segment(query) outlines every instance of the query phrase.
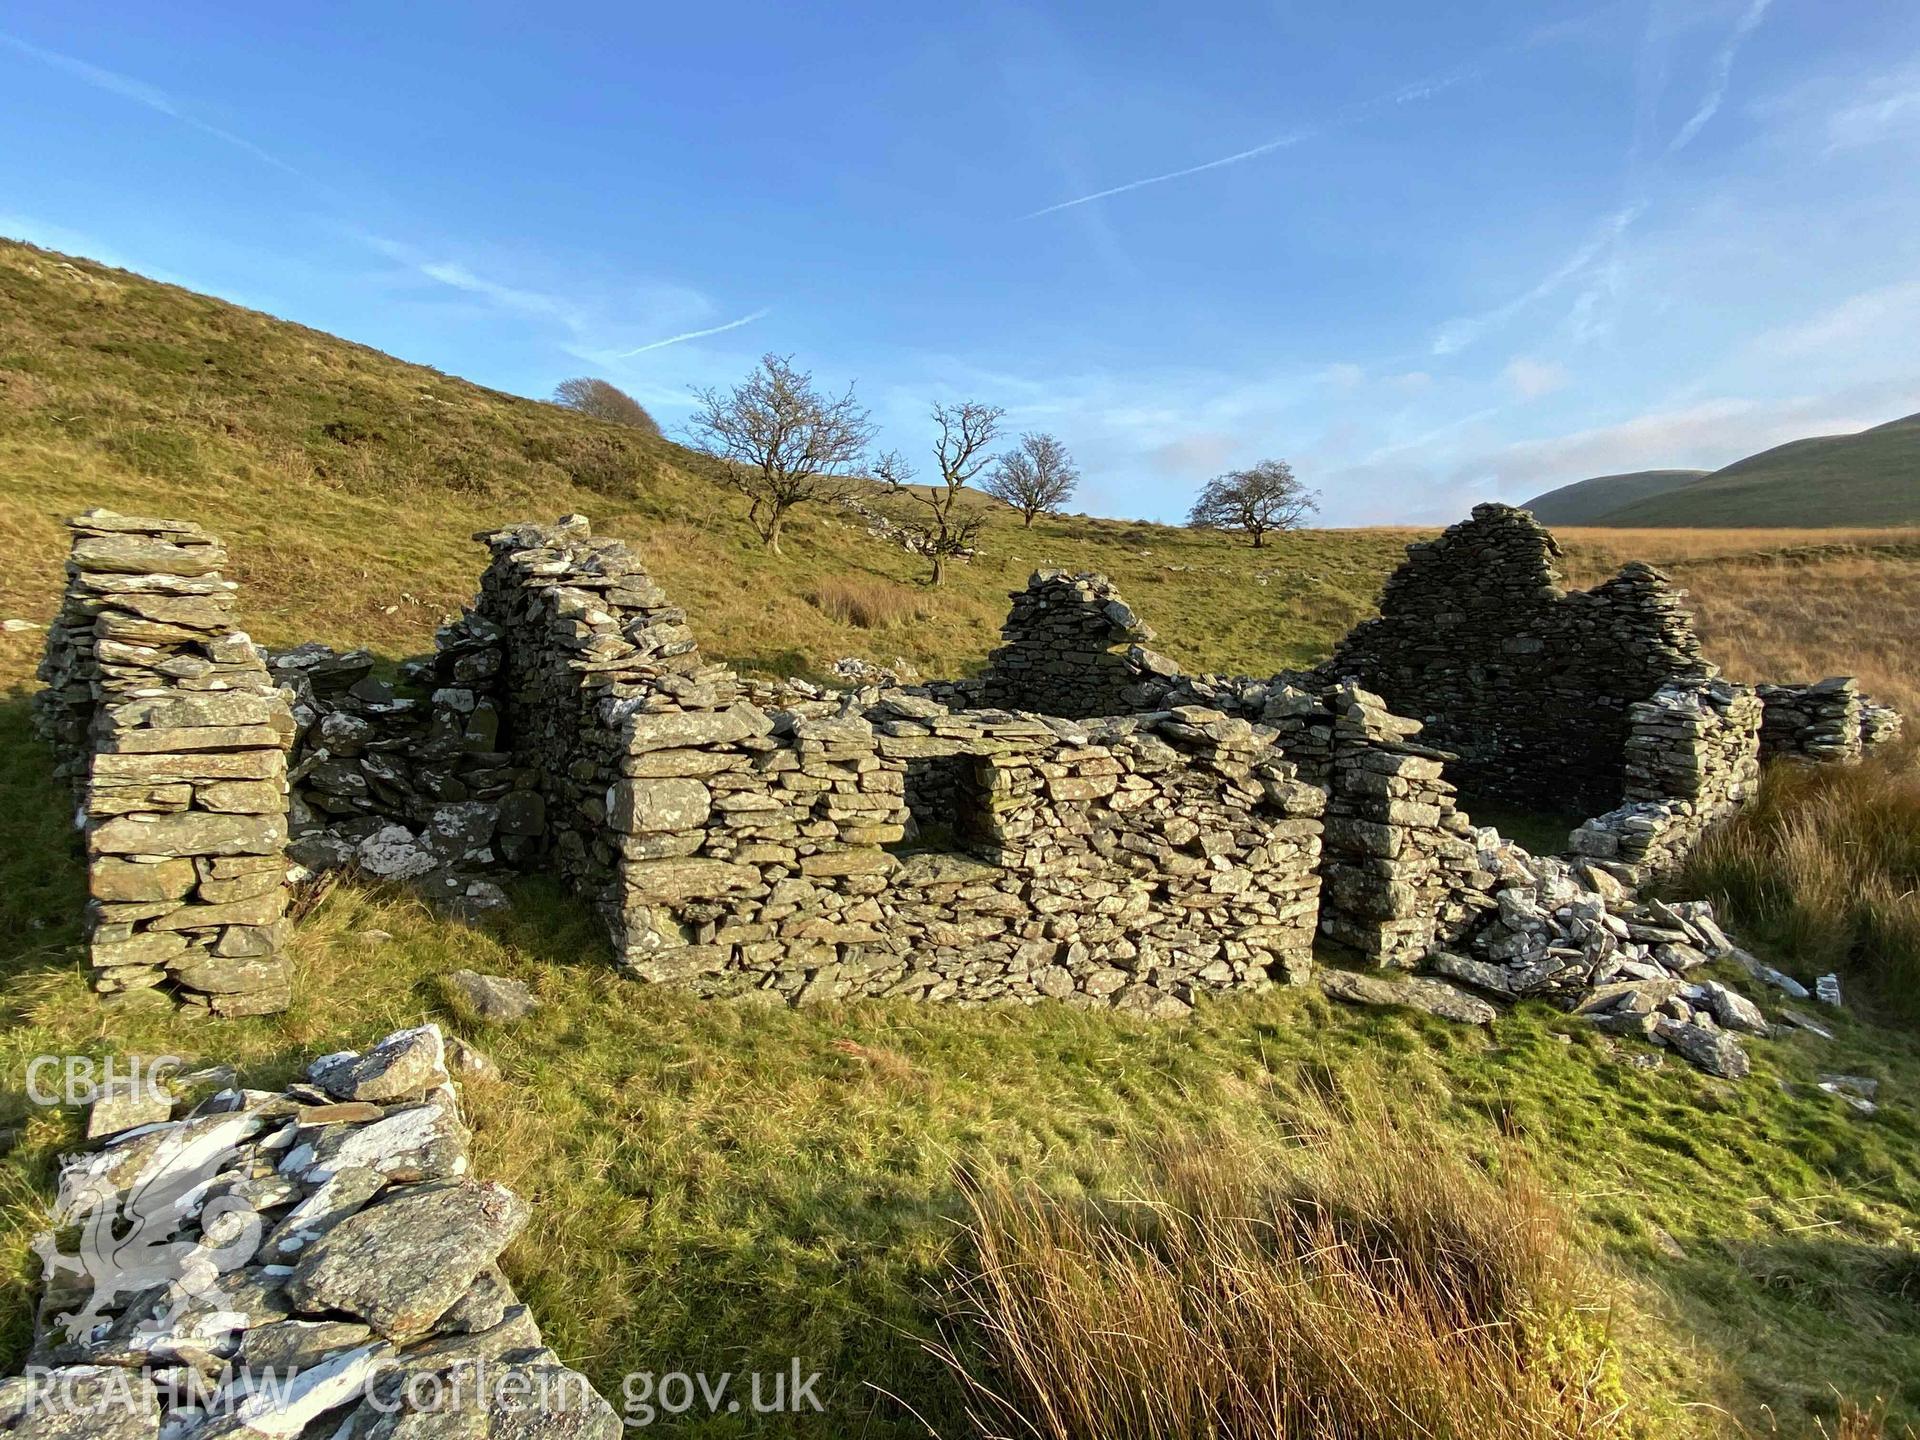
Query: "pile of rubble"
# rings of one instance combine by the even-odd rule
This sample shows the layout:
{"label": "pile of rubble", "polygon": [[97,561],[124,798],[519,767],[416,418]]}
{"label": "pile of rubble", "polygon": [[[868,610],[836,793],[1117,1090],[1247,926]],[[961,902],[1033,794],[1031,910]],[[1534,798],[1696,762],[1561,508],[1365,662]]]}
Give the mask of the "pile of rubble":
{"label": "pile of rubble", "polygon": [[76,790],[88,859],[88,940],[93,986],[121,1003],[165,999],[214,1015],[253,1015],[284,1009],[291,999],[287,962],[286,755],[294,727],[286,705],[233,612],[233,585],[219,575],[227,554],[217,539],[193,524],[92,511],[72,519],[67,589],[40,668],[39,723]]}
{"label": "pile of rubble", "polygon": [[50,1233],[36,1242],[46,1270],[28,1374],[0,1382],[0,1432],[41,1440],[285,1440],[304,1435],[346,1440],[489,1436],[527,1440],[613,1440],[620,1420],[585,1378],[559,1361],[496,1263],[528,1220],[528,1206],[505,1187],[469,1176],[468,1143],[437,1026],[389,1035],[366,1052],[324,1056],[283,1093],[224,1087],[197,1103],[172,1096],[221,1083],[217,1071],[124,1087],[95,1102],[88,1133],[101,1147],[64,1162],[55,1222],[80,1228],[76,1254],[63,1253]]}
{"label": "pile of rubble", "polygon": [[1590,1019],[1602,1029],[1664,1045],[1710,1073],[1734,1080],[1748,1074],[1749,1062],[1737,1036],[1765,1036],[1773,1029],[1758,1006],[1730,986],[1696,974],[1712,960],[1736,960],[1754,979],[1800,999],[1808,994],[1798,983],[1736,947],[1716,923],[1710,903],[1637,898],[1606,869],[1585,860],[1534,857],[1490,829],[1480,831],[1483,864],[1500,878],[1491,892],[1498,911],[1472,939],[1468,955],[1442,950],[1428,956],[1427,967],[1442,976],[1503,1000],[1538,998]]}

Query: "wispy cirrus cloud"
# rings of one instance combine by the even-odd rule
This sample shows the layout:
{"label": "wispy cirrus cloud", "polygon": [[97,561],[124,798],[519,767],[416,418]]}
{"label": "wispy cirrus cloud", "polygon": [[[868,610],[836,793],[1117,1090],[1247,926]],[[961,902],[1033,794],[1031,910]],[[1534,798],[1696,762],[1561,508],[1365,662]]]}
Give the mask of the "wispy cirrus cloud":
{"label": "wispy cirrus cloud", "polygon": [[1283,150],[1395,107],[1422,102],[1451,89],[1484,77],[1488,65],[1479,62],[1415,81],[1393,91],[1346,107],[1325,121],[1298,126],[1268,140],[1228,154],[1177,169],[1146,176],[1036,209],[1019,218],[1030,220],[1093,203],[1114,196],[1240,164]]}
{"label": "wispy cirrus cloud", "polygon": [[1742,45],[1761,23],[1770,7],[1771,0],[1751,0],[1746,9],[1741,13],[1727,39],[1716,53],[1710,67],[1708,87],[1695,110],[1668,145],[1668,153],[1678,152],[1692,141],[1721,108],[1730,85],[1734,62]]}
{"label": "wispy cirrus cloud", "polygon": [[1431,352],[1440,357],[1456,354],[1500,326],[1584,276],[1612,255],[1618,241],[1643,213],[1644,205],[1634,201],[1604,217],[1594,233],[1540,280],[1513,298],[1480,312],[1454,318],[1439,327],[1431,342]]}
{"label": "wispy cirrus cloud", "polygon": [[631,346],[611,337],[608,332],[687,323],[713,311],[713,303],[703,292],[679,285],[654,285],[626,289],[618,297],[594,302],[496,279],[459,260],[438,258],[411,245],[367,232],[354,232],[361,243],[405,267],[410,274],[474,298],[499,311],[558,327],[566,333],[562,348],[578,358],[600,365],[610,365],[675,345],[742,328],[773,313],[770,306],[722,323],[681,329],[662,338]]}
{"label": "wispy cirrus cloud", "polygon": [[1498,63],[1513,56],[1550,45],[1585,41],[1590,23],[1619,9],[1621,0],[1611,0],[1588,11],[1535,28],[1457,67],[1421,77],[1393,90],[1347,105],[1323,120],[1302,124],[1261,142],[1211,159],[1130,180],[1032,210],[1018,218],[1031,220],[1153,186],[1241,164],[1294,147],[1315,138],[1405,106],[1421,103],[1454,89],[1484,79]]}
{"label": "wispy cirrus cloud", "polygon": [[0,46],[61,72],[93,88],[136,103],[245,152],[264,163],[301,178],[310,179],[302,170],[242,135],[199,119],[167,92],[148,83],[64,53],[47,49],[5,32],[0,32]]}

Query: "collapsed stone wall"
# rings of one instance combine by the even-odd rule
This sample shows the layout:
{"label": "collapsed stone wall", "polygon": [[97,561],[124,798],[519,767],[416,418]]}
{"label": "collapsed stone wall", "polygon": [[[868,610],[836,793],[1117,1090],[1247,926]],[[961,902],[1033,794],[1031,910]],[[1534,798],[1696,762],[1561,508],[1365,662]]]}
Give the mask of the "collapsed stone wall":
{"label": "collapsed stone wall", "polygon": [[[469,1137],[449,1071],[477,1055],[429,1025],[391,1035],[363,1053],[341,1052],[313,1061],[304,1080],[277,1092],[239,1088],[230,1070],[198,1072],[104,1094],[89,1113],[89,1151],[64,1158],[53,1221],[80,1234],[76,1254],[61,1252],[62,1233],[39,1237],[44,1279],[26,1374],[0,1381],[0,1433],[44,1440],[258,1440],[262,1437],[516,1437],[520,1440],[616,1440],[621,1419],[582,1375],[561,1363],[497,1262],[531,1217],[528,1204],[504,1186],[470,1176]],[[115,1220],[134,1222],[127,1242],[113,1238]]]}
{"label": "collapsed stone wall", "polygon": [[1167,663],[1143,648],[1155,637],[1104,575],[1092,572],[1035,571],[1024,590],[1011,593],[1013,604],[1001,634],[1007,643],[991,653],[981,688],[981,701],[985,706],[1032,711],[1074,719],[1123,713],[1133,708],[1129,691],[1150,667]]}
{"label": "collapsed stone wall", "polygon": [[[1300,781],[1266,734],[1242,720],[1202,709],[1086,722],[998,711],[956,714],[924,696],[883,691],[868,708],[829,705],[745,716],[729,729],[636,730],[613,821],[632,842],[617,933],[623,964],[640,977],[685,982],[711,994],[755,991],[792,1000],[885,994],[968,1001],[1053,997],[1158,1015],[1183,1010],[1198,991],[1242,989],[1305,976],[1317,916],[1321,791]],[[913,827],[914,767],[931,760],[958,774],[948,850],[899,849]]]}
{"label": "collapsed stone wall", "polygon": [[363,650],[340,653],[314,642],[267,655],[269,671],[289,695],[297,729],[291,759],[290,857],[315,871],[351,865],[376,878],[404,880],[449,910],[475,912],[505,904],[505,894],[489,876],[496,867],[522,865],[536,856],[544,826],[544,804],[532,774],[501,749],[501,718],[497,691],[503,662],[498,632],[470,612],[440,628],[433,657],[401,666],[401,686],[373,676],[374,656]]}
{"label": "collapsed stone wall", "polygon": [[286,748],[294,730],[288,708],[233,613],[234,584],[221,577],[227,552],[216,538],[193,524],[95,510],[74,518],[63,605],[48,634],[37,704],[38,727],[54,748],[58,769],[74,786],[88,863],[87,945],[93,986],[121,1005],[169,996],[181,1006],[221,1015],[253,1015],[285,1008],[292,994],[288,964]]}
{"label": "collapsed stone wall", "polygon": [[1625,790],[1624,760],[1630,708],[1673,680],[1711,678],[1678,593],[1656,569],[1635,562],[1591,592],[1565,592],[1553,565],[1559,549],[1551,534],[1522,509],[1485,503],[1434,541],[1415,543],[1382,592],[1380,617],[1360,624],[1341,641],[1320,673],[1329,680],[1351,679],[1382,696],[1394,711],[1424,720],[1429,741],[1458,755],[1448,770],[1465,794],[1534,808],[1596,813],[1620,804]]}
{"label": "collapsed stone wall", "polygon": [[1673,871],[1710,828],[1729,818],[1757,792],[1761,750],[1762,704],[1751,688],[1717,680],[1673,683],[1630,709],[1630,729],[1624,749],[1625,804],[1583,823],[1570,837],[1569,851],[1593,862],[1629,886],[1639,886]]}

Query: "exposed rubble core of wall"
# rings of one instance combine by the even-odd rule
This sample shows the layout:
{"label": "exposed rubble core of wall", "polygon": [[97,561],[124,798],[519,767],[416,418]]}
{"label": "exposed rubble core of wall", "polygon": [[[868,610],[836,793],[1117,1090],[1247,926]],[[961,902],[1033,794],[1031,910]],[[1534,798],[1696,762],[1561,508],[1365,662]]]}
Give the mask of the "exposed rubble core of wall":
{"label": "exposed rubble core of wall", "polygon": [[1033,573],[1025,590],[1012,593],[1013,606],[1002,631],[1006,643],[991,654],[982,689],[982,703],[993,707],[1028,710],[1073,719],[1123,713],[1133,708],[1127,693],[1146,669],[1168,663],[1144,649],[1155,637],[1103,574],[1043,570]]}
{"label": "exposed rubble core of wall", "polygon": [[1623,760],[1631,707],[1673,680],[1711,677],[1678,593],[1656,569],[1635,562],[1593,591],[1566,592],[1552,564],[1559,550],[1550,533],[1523,510],[1485,503],[1434,541],[1417,543],[1383,590],[1380,617],[1355,627],[1320,671],[1329,679],[1352,679],[1382,696],[1394,711],[1425,721],[1429,742],[1458,754],[1448,771],[1463,793],[1527,806],[1595,813],[1620,805],[1624,794]]}
{"label": "exposed rubble core of wall", "polygon": [[[231,1440],[318,1435],[350,1440],[395,1436],[513,1436],[523,1440],[615,1440],[621,1419],[587,1381],[559,1361],[496,1262],[529,1219],[529,1206],[506,1187],[470,1177],[466,1133],[438,1026],[393,1034],[365,1052],[324,1056],[283,1093],[241,1089],[217,1070],[109,1093],[94,1104],[87,1133],[101,1147],[64,1161],[54,1219],[80,1232],[77,1253],[64,1253],[52,1233],[36,1242],[46,1272],[27,1374],[0,1382],[0,1432],[48,1440]],[[98,1243],[100,1219],[131,1223],[143,1268],[126,1272],[128,1250]]]}
{"label": "exposed rubble core of wall", "polygon": [[[646,733],[635,738],[614,824],[635,840],[660,839],[661,858],[635,858],[623,870],[622,960],[636,974],[726,994],[752,989],[799,1000],[875,993],[968,1001],[1052,997],[1152,1014],[1182,1012],[1197,991],[1243,989],[1306,976],[1317,910],[1321,791],[1300,781],[1263,731],[1208,709],[1086,722],[997,711],[954,714],[922,695],[880,692],[874,703],[776,711],[743,733]],[[939,849],[895,849],[910,831],[916,765],[943,761],[954,794],[949,829]]]}
{"label": "exposed rubble core of wall", "polygon": [[218,1015],[252,1015],[283,1009],[292,997],[287,962],[287,792],[285,751],[294,731],[288,708],[233,613],[234,585],[219,574],[228,557],[217,539],[193,524],[92,511],[75,518],[63,606],[48,635],[37,705],[41,731],[54,745],[59,769],[74,785],[88,862],[87,945],[94,987],[122,1005],[159,997]]}
{"label": "exposed rubble core of wall", "polygon": [[521,862],[537,853],[545,809],[531,774],[500,749],[501,718],[496,692],[502,662],[497,631],[471,613],[440,629],[435,656],[402,668],[405,681],[426,694],[408,694],[372,674],[375,659],[366,651],[337,652],[315,642],[267,655],[269,671],[290,696],[297,730],[292,757],[291,857],[316,871],[351,864],[374,878],[403,880],[449,909],[473,912],[502,905],[506,896],[488,874],[497,864]]}

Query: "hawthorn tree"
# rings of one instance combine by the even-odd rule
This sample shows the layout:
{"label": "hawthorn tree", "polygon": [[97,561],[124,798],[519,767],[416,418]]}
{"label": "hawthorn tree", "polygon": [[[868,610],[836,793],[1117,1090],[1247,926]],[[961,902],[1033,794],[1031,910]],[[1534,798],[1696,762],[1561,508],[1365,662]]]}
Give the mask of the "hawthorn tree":
{"label": "hawthorn tree", "polygon": [[1080,477],[1064,444],[1052,435],[1043,432],[1023,434],[1018,447],[999,457],[996,467],[980,487],[985,492],[1022,513],[1025,527],[1030,527],[1038,513],[1058,514],[1076,490]]}
{"label": "hawthorn tree", "polygon": [[876,434],[867,412],[856,402],[852,385],[836,399],[815,389],[810,373],[798,371],[789,358],[769,353],[743,382],[725,391],[713,387],[692,392],[699,406],[688,426],[695,446],[724,463],[727,484],[750,499],[749,519],[767,548],[779,554],[782,527],[789,512],[801,504],[833,499],[847,490],[849,470]]}
{"label": "hawthorn tree", "polygon": [[1249,534],[1254,548],[1262,547],[1267,532],[1298,528],[1318,507],[1318,492],[1307,490],[1284,460],[1267,460],[1243,470],[1227,472],[1208,482],[1190,510],[1188,526]]}
{"label": "hawthorn tree", "polygon": [[645,407],[628,394],[605,380],[591,377],[578,377],[564,380],[555,388],[554,401],[563,406],[601,420],[641,430],[655,437],[661,437],[661,429]]}
{"label": "hawthorn tree", "polygon": [[920,488],[910,483],[915,473],[895,450],[882,455],[873,467],[874,476],[893,494],[915,502],[921,509],[904,513],[898,520],[909,536],[915,550],[931,559],[930,585],[942,585],[948,558],[968,554],[986,518],[978,508],[963,508],[962,491],[992,460],[988,450],[997,435],[1003,408],[969,401],[950,405],[936,403],[931,416],[940,433],[933,452],[939,481]]}

